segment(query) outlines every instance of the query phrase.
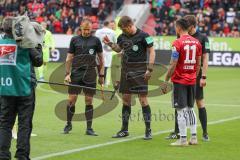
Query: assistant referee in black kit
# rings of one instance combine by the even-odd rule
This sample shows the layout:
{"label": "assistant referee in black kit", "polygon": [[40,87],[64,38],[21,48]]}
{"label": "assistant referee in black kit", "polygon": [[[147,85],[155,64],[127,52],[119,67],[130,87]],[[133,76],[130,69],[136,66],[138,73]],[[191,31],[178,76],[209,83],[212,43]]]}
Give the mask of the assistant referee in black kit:
{"label": "assistant referee in black kit", "polygon": [[97,75],[96,68],[96,55],[99,60],[100,69],[99,76],[99,82],[101,86],[104,82],[104,62],[102,52],[102,46],[100,40],[96,37],[91,35],[92,29],[92,22],[88,19],[83,19],[81,25],[81,35],[73,37],[71,40],[68,54],[66,60],[66,71],[65,82],[71,84],[84,86],[93,88],[94,89],[79,88],[73,87],[69,87],[69,98],[67,108],[67,123],[64,129],[65,134],[69,133],[72,129],[72,118],[75,112],[75,102],[76,104],[78,94],[83,90],[85,97],[85,102],[86,106],[85,111],[86,120],[87,124],[86,135],[97,136],[97,135],[92,128],[93,110],[93,96],[95,93]]}
{"label": "assistant referee in black kit", "polygon": [[210,139],[208,135],[207,126],[207,112],[205,107],[204,98],[204,93],[203,89],[206,85],[207,72],[208,66],[208,57],[210,52],[210,48],[209,41],[206,35],[203,34],[198,31],[197,32],[196,26],[197,28],[197,21],[194,15],[188,15],[183,18],[186,19],[188,21],[189,25],[189,34],[195,38],[198,39],[202,46],[202,55],[201,68],[199,73],[197,77],[196,88],[196,94],[195,98],[199,113],[199,120],[200,120],[203,132],[202,139],[204,141],[210,141]]}

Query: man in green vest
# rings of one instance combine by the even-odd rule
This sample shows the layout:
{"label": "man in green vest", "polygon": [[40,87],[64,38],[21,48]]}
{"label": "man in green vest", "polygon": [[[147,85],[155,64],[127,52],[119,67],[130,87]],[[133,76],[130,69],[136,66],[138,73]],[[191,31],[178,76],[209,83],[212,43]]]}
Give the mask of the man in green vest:
{"label": "man in green vest", "polygon": [[1,109],[0,116],[0,159],[9,160],[11,159],[11,154],[9,150],[11,145],[12,133],[12,129],[16,119],[16,116],[18,116],[18,133],[17,148],[15,158],[19,160],[29,160],[30,150],[30,137],[32,129],[32,122],[35,105],[35,95],[36,79],[34,69],[34,67],[38,67],[42,65],[43,61],[41,44],[34,48],[22,48],[18,46],[16,42],[13,38],[12,31],[12,24],[15,18],[13,17],[6,17],[3,21],[2,26],[4,34],[3,36],[0,36],[0,94],[1,100],[0,111]]}
{"label": "man in green vest", "polygon": [[47,63],[49,62],[50,54],[51,52],[55,50],[55,43],[52,33],[48,30],[47,29],[47,24],[44,22],[41,23],[41,24],[44,30],[45,30],[44,41],[42,50],[43,54],[43,65],[40,67],[38,67],[39,76],[39,80],[42,81],[44,81],[44,72],[46,69]]}

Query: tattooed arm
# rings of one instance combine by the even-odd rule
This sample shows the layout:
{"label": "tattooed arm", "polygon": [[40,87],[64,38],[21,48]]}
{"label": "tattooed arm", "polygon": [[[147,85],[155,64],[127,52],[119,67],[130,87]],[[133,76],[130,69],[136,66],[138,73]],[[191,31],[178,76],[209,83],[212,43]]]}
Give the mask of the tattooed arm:
{"label": "tattooed arm", "polygon": [[179,54],[177,51],[175,47],[173,47],[172,52],[170,63],[167,73],[165,79],[165,81],[169,81],[174,72],[178,62]]}

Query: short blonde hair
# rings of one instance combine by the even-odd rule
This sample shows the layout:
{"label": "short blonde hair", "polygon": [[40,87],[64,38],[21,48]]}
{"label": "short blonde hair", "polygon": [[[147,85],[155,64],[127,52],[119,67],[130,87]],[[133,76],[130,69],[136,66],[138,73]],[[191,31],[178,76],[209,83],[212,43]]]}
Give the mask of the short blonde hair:
{"label": "short blonde hair", "polygon": [[11,16],[7,16],[9,17],[5,17],[3,20],[2,25],[1,27],[4,32],[9,34],[12,33],[12,26],[14,19],[15,18]]}

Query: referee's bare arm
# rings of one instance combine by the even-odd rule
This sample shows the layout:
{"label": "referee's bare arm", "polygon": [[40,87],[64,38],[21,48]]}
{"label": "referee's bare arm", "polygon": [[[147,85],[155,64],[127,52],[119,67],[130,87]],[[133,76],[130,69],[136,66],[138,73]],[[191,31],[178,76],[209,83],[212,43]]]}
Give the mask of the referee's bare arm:
{"label": "referee's bare arm", "polygon": [[201,66],[201,56],[197,56],[196,61],[196,76],[198,76]]}
{"label": "referee's bare arm", "polygon": [[71,82],[70,76],[72,63],[74,55],[75,54],[68,53],[67,55],[65,67],[66,72],[65,73],[65,80],[64,81],[68,83]]}
{"label": "referee's bare arm", "polygon": [[202,57],[202,75],[199,76],[201,76],[200,83],[200,87],[205,87],[206,85],[206,77],[208,66],[208,58],[209,54],[207,52],[203,54]]}
{"label": "referee's bare arm", "polygon": [[97,54],[99,62],[100,69],[99,74],[99,81],[98,81],[100,85],[103,85],[104,83],[104,60],[102,52]]}
{"label": "referee's bare arm", "polygon": [[149,55],[149,62],[148,67],[146,71],[144,76],[144,80],[149,80],[151,77],[151,72],[153,71],[153,67],[155,60],[155,51],[153,46],[149,48],[148,47]]}
{"label": "referee's bare arm", "polygon": [[165,78],[165,81],[169,81],[171,77],[174,72],[178,62],[178,59],[175,59],[171,58],[170,65],[168,69],[167,74]]}
{"label": "referee's bare arm", "polygon": [[155,60],[155,51],[153,46],[149,48],[148,47],[149,53],[149,62],[148,67],[149,69],[153,69],[153,67]]}
{"label": "referee's bare arm", "polygon": [[202,72],[202,76],[206,76],[207,71],[208,67],[208,58],[209,54],[208,53],[204,53],[202,56],[203,60],[202,62],[203,62]]}
{"label": "referee's bare arm", "polygon": [[98,53],[97,55],[99,60],[100,71],[99,75],[104,75],[104,61],[103,54],[102,53]]}

